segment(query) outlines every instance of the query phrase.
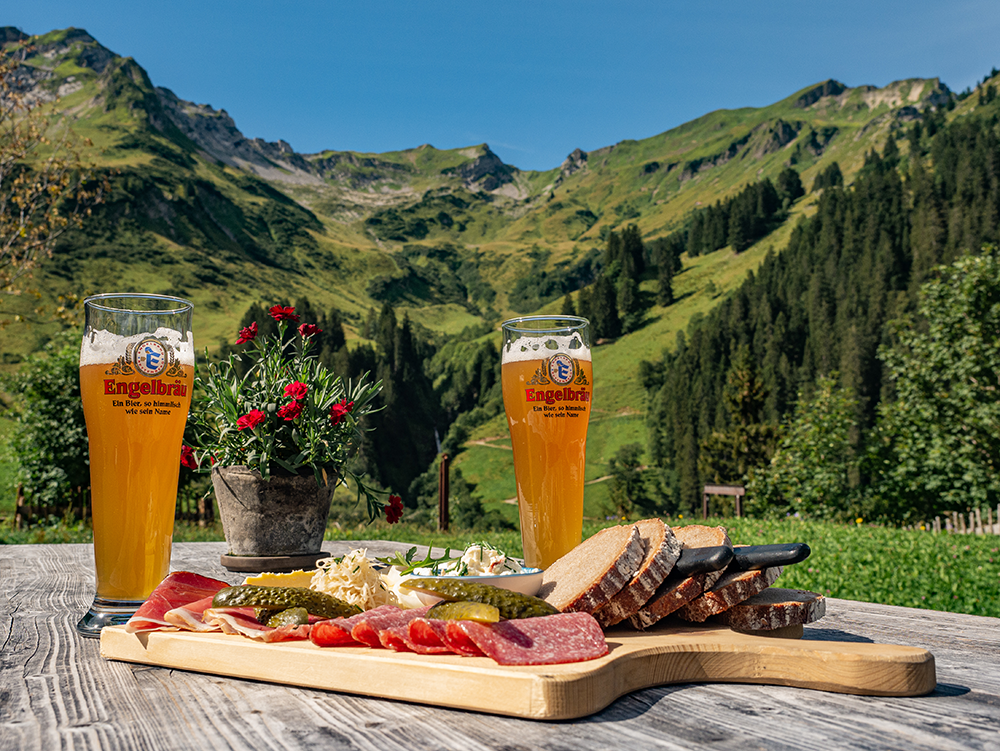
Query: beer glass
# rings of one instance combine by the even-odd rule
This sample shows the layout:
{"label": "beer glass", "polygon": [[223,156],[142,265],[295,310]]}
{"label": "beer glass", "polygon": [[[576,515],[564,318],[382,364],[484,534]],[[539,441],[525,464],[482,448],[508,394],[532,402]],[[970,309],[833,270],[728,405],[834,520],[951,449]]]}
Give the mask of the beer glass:
{"label": "beer glass", "polygon": [[586,319],[570,316],[534,316],[511,319],[503,323],[502,369],[502,393],[512,443],[522,542],[526,566],[545,568],[581,542],[586,438],[589,420],[593,382],[589,323]]}
{"label": "beer glass", "polygon": [[192,304],[179,298],[144,294],[101,294],[84,300],[86,318],[80,358],[81,391],[89,441],[96,589],[95,601],[76,627],[83,636],[97,637],[104,626],[125,622],[168,573],[182,438],[193,392],[194,348],[191,330]]}

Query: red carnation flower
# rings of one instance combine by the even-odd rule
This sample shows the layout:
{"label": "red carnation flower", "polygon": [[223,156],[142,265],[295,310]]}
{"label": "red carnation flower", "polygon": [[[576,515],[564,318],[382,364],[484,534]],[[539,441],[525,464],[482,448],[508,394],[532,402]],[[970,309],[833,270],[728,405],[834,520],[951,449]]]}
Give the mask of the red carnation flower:
{"label": "red carnation flower", "polygon": [[300,401],[293,401],[278,409],[277,413],[278,417],[288,421],[294,420],[302,414],[303,407]]}
{"label": "red carnation flower", "polygon": [[256,338],[258,332],[257,323],[253,322],[249,327],[245,327],[240,330],[236,343],[237,345],[252,341]]}
{"label": "red carnation flower", "polygon": [[298,330],[301,336],[305,338],[311,337],[322,332],[322,331],[317,325],[309,324],[303,324],[299,326]]}
{"label": "red carnation flower", "polygon": [[389,524],[394,524],[401,518],[403,510],[402,500],[399,495],[389,495],[389,502],[385,507],[385,511],[386,519]]}
{"label": "red carnation flower", "polygon": [[269,308],[269,313],[275,321],[289,320],[298,323],[301,318],[295,314],[295,308],[277,305]]}
{"label": "red carnation flower", "polygon": [[346,415],[352,411],[354,403],[353,401],[349,402],[345,399],[342,399],[341,401],[331,406],[330,413],[330,418],[333,424],[336,425],[340,423]]}
{"label": "red carnation flower", "polygon": [[186,445],[182,445],[180,461],[181,465],[193,470],[199,468],[199,465],[195,457],[194,451],[192,447]]}
{"label": "red carnation flower", "polygon": [[287,385],[284,390],[284,395],[296,400],[301,400],[305,398],[308,392],[308,385],[302,382],[297,381]]}
{"label": "red carnation flower", "polygon": [[249,413],[241,417],[237,421],[237,426],[239,430],[250,429],[252,430],[266,419],[266,415],[261,411],[256,408]]}

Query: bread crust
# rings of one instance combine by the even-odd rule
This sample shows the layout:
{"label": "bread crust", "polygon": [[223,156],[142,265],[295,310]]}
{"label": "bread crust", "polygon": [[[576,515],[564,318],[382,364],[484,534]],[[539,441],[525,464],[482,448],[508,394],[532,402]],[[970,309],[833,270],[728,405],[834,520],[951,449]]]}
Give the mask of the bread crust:
{"label": "bread crust", "polygon": [[703,622],[709,617],[718,614],[764,590],[776,581],[782,571],[782,567],[772,567],[763,570],[734,572],[726,574],[709,590],[677,611],[677,615],[686,621]]}
{"label": "bread crust", "polygon": [[604,627],[612,626],[634,615],[653,595],[670,573],[680,555],[681,545],[670,528],[659,519],[653,518],[637,522],[634,526],[638,530],[644,546],[644,558],[630,581],[605,605],[593,613],[596,620]]}
{"label": "bread crust", "polygon": [[[725,528],[720,526],[714,527],[703,525],[684,525],[686,526],[673,528],[675,535],[681,543],[683,548],[692,548],[725,546],[732,548],[733,546]],[[705,590],[710,589],[722,577],[724,570],[706,573]]]}
{"label": "bread crust", "polygon": [[718,615],[715,619],[731,628],[751,631],[770,630],[811,623],[824,616],[826,609],[825,597],[817,593],[794,589],[770,588],[735,605]]}
{"label": "bread crust", "polygon": [[638,529],[633,525],[606,528],[584,541],[545,570],[538,595],[563,612],[580,611],[590,613],[607,604],[628,582],[636,571],[644,558],[643,544]]}
{"label": "bread crust", "polygon": [[706,576],[703,572],[690,577],[673,576],[664,581],[654,594],[629,621],[637,629],[643,629],[648,628],[667,616],[673,613],[686,604],[703,593]]}

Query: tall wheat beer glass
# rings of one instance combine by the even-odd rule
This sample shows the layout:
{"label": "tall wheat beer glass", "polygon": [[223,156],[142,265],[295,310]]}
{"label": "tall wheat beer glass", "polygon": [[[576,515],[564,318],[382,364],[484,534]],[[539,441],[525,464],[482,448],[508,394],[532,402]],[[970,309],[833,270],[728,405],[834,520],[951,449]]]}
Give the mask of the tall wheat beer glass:
{"label": "tall wheat beer glass", "polygon": [[502,386],[505,409],[512,442],[523,550],[527,566],[545,568],[581,542],[586,438],[590,413],[593,381],[589,323],[586,319],[568,316],[536,316],[513,319],[503,323]]}
{"label": "tall wheat beer glass", "polygon": [[137,294],[102,294],[85,299],[86,321],[80,356],[81,391],[89,439],[97,597],[76,628],[82,635],[97,637],[104,626],[125,622],[168,573],[182,438],[192,395],[194,360],[191,302],[177,298]]}

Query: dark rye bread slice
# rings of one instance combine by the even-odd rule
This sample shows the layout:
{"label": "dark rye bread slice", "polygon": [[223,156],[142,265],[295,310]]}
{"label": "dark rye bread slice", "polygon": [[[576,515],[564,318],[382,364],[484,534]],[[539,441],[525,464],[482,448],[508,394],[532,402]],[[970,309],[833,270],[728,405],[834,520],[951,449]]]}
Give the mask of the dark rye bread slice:
{"label": "dark rye bread slice", "polygon": [[825,616],[825,598],[820,594],[804,590],[777,588],[769,588],[718,614],[714,619],[734,629],[751,631],[770,630],[811,623]]}
{"label": "dark rye bread slice", "polygon": [[782,571],[782,567],[773,567],[761,570],[725,573],[712,588],[677,611],[677,615],[686,621],[703,622],[709,617],[718,614],[764,590],[776,581]]}
{"label": "dark rye bread slice", "polygon": [[667,578],[652,596],[635,615],[629,619],[631,624],[638,629],[648,628],[680,608],[703,593],[706,574],[702,573],[687,577],[675,574]]}
{"label": "dark rye bread slice", "polygon": [[666,579],[680,555],[681,547],[670,527],[657,518],[638,521],[634,526],[638,531],[644,547],[644,557],[632,579],[606,604],[592,614],[602,627],[612,626],[634,615],[654,593],[660,584]]}
{"label": "dark rye bread slice", "polygon": [[[692,548],[726,546],[732,548],[732,543],[724,527],[712,527],[704,525],[687,525],[673,528],[674,534],[681,543],[682,548]],[[721,577],[724,572],[720,570],[706,574],[705,589],[712,587]]]}
{"label": "dark rye bread slice", "polygon": [[584,541],[545,570],[538,596],[564,612],[579,611],[591,613],[606,604],[628,583],[644,558],[643,544],[638,529],[633,525],[608,527]]}

